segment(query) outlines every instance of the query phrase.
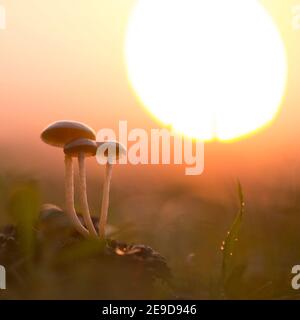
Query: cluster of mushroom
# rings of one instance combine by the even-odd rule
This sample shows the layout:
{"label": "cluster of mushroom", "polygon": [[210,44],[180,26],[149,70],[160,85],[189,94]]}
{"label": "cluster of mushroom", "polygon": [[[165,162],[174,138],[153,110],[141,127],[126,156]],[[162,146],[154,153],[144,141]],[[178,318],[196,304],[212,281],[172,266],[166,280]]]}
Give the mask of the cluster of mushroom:
{"label": "cluster of mushroom", "polygon": [[[112,165],[117,159],[126,154],[126,148],[116,141],[96,142],[96,134],[94,130],[88,126],[82,123],[74,121],[57,121],[45,128],[41,134],[41,139],[47,144],[58,147],[63,148],[65,156],[65,210],[76,230],[84,236],[87,237],[93,236],[103,238],[105,237],[105,228],[107,219],[109,202],[109,192],[112,173]],[[101,151],[101,153],[106,159],[106,170],[103,191],[101,210],[99,222],[98,233],[93,223],[90,213],[87,196],[86,177],[85,158],[98,155],[97,151]],[[84,225],[78,217],[74,205],[74,181],[73,158],[78,158],[79,174],[80,202],[84,223]]]}

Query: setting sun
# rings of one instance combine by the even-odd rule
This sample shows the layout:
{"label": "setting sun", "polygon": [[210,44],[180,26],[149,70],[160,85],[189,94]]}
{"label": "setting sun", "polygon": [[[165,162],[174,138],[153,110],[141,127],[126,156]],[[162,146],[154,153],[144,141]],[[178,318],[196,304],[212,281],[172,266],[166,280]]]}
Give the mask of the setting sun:
{"label": "setting sun", "polygon": [[174,130],[189,136],[206,140],[216,139],[223,141],[234,139],[247,135],[271,122],[279,110],[285,87],[287,70],[287,64],[284,46],[278,31],[270,16],[259,2],[234,0],[224,1],[188,0],[139,0],[133,11],[128,26],[125,52],[129,79],[135,92],[143,104],[154,117],[166,125],[172,126]]}

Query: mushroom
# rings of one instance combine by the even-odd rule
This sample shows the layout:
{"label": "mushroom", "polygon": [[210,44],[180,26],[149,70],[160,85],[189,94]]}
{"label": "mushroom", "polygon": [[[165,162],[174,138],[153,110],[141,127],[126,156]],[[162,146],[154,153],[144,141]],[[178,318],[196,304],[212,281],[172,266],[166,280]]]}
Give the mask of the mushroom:
{"label": "mushroom", "polygon": [[97,149],[97,145],[95,141],[89,139],[81,138],[72,141],[64,146],[64,153],[69,156],[78,158],[79,172],[80,201],[82,209],[85,224],[89,231],[92,236],[97,236],[97,231],[96,231],[90,214],[87,196],[86,178],[85,157],[95,156]]}
{"label": "mushroom", "polygon": [[[50,145],[63,148],[66,144],[75,139],[84,138],[88,139],[95,140],[96,135],[93,129],[82,123],[74,121],[58,121],[51,124],[42,131],[41,135],[41,139],[46,143]],[[68,155],[65,155],[65,200],[66,212],[69,217],[75,228],[78,232],[87,237],[89,236],[88,230],[83,226],[76,213],[74,206],[74,193],[73,170],[73,164],[72,157]]]}
{"label": "mushroom", "polygon": [[103,239],[105,236],[105,229],[107,221],[109,202],[109,195],[110,185],[112,174],[112,167],[116,160],[117,160],[121,157],[126,155],[126,149],[123,145],[116,141],[109,141],[105,142],[97,142],[98,147],[97,152],[97,160],[100,165],[106,163],[106,169],[103,190],[101,210],[99,224],[99,236]]}

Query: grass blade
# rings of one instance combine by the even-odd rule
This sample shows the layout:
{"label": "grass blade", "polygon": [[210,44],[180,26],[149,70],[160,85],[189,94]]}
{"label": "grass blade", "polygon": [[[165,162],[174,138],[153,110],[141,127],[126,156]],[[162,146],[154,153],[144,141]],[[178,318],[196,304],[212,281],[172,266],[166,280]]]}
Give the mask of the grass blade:
{"label": "grass blade", "polygon": [[16,224],[17,230],[20,240],[20,246],[23,254],[26,259],[30,258],[34,255],[35,249],[35,234],[34,228],[39,215],[40,201],[40,194],[37,186],[35,182],[30,181],[23,184],[14,189],[10,197],[9,202],[9,212],[13,220]]}
{"label": "grass blade", "polygon": [[245,211],[245,205],[243,191],[240,182],[238,182],[239,207],[239,210],[231,227],[225,239],[222,244],[223,257],[222,266],[222,278],[223,286],[225,286],[229,275],[231,270],[232,258],[234,252],[235,246],[238,240],[239,233],[242,221]]}

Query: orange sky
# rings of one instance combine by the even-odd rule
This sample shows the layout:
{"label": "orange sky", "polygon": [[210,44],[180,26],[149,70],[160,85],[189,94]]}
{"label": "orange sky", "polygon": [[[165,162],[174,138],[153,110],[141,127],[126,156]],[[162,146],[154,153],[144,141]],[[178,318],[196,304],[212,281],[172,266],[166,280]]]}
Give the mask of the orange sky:
{"label": "orange sky", "polygon": [[[39,139],[39,133],[48,123],[60,119],[71,119],[86,122],[97,130],[103,127],[115,128],[120,120],[128,120],[129,127],[152,128],[159,127],[140,106],[128,84],[123,50],[126,26],[131,9],[136,1],[131,0],[0,0],[0,4],[5,6],[7,14],[7,30],[0,30],[0,105],[1,115],[0,138],[0,151],[4,159],[0,166],[22,170],[41,171],[48,159],[53,159],[52,165],[61,161],[61,155],[59,151],[42,144]],[[206,145],[205,177],[217,177],[220,173],[232,178],[239,176],[256,179],[263,173],[269,176],[293,176],[298,168],[300,124],[300,92],[299,87],[300,65],[300,30],[292,29],[292,5],[300,5],[300,0],[262,0],[274,18],[281,32],[288,53],[289,73],[286,93],[279,116],[272,126],[253,136],[244,140],[230,144],[212,144]],[[175,172],[184,179],[183,169]],[[173,168],[164,168],[164,172],[172,172]]]}

